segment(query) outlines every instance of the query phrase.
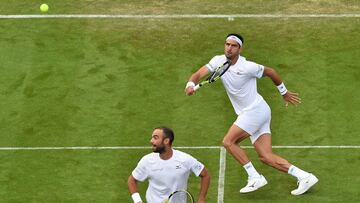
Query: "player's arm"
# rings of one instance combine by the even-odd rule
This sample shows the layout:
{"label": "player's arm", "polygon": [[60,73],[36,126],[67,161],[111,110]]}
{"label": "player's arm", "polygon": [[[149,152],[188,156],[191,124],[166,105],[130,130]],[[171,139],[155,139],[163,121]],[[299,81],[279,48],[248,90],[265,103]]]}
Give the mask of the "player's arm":
{"label": "player's arm", "polygon": [[185,88],[185,91],[186,95],[193,95],[195,91],[194,91],[193,87],[204,77],[209,74],[209,70],[208,69],[206,66],[204,66],[199,69],[199,70],[192,74]]}
{"label": "player's arm", "polygon": [[296,105],[300,103],[301,103],[301,99],[299,97],[298,93],[292,92],[287,90],[278,73],[273,69],[268,67],[264,67],[263,77],[264,76],[270,77],[273,82],[277,87],[280,93],[285,101],[286,106],[290,103]]}
{"label": "player's arm", "polygon": [[131,174],[128,179],[128,185],[129,191],[134,202],[135,203],[143,203],[143,201],[142,201],[137,189],[137,181]]}
{"label": "player's arm", "polygon": [[207,169],[204,167],[202,171],[199,176],[201,179],[200,193],[199,196],[197,203],[204,203],[205,201],[206,195],[209,187],[210,181],[210,176]]}

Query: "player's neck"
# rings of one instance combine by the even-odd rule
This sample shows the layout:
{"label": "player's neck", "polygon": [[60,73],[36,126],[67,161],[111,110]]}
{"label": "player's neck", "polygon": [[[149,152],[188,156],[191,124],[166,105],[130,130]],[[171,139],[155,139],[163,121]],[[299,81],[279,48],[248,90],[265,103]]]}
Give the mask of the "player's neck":
{"label": "player's neck", "polygon": [[237,55],[231,59],[231,65],[237,64],[236,63],[238,59],[239,59],[240,55]]}
{"label": "player's neck", "polygon": [[167,148],[166,148],[164,152],[159,155],[161,159],[166,160],[170,159],[172,157],[173,153],[173,151],[171,147]]}

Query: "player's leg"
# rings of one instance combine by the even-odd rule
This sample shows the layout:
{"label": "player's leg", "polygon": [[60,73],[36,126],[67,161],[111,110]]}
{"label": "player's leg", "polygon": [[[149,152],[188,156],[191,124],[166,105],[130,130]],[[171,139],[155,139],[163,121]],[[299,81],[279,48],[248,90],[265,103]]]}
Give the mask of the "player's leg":
{"label": "player's leg", "polygon": [[254,191],[267,184],[267,182],[265,178],[257,172],[255,168],[250,161],[245,151],[239,145],[240,142],[250,136],[247,132],[235,125],[232,125],[229,130],[225,136],[223,140],[223,144],[224,146],[231,155],[243,166],[246,171],[248,175],[248,182],[246,186],[239,191],[242,193],[246,193]]}
{"label": "player's leg", "polygon": [[265,133],[258,138],[253,145],[259,157],[262,162],[284,172],[288,172],[289,168],[291,165],[288,161],[281,157],[275,154],[274,154],[272,150],[271,135],[267,133]]}
{"label": "player's leg", "polygon": [[228,131],[223,140],[223,145],[230,154],[242,165],[246,165],[249,161],[248,157],[245,151],[239,145],[240,142],[250,136],[247,132],[237,126],[233,124]]}
{"label": "player's leg", "polygon": [[291,194],[295,195],[299,195],[304,193],[308,190],[314,185],[318,182],[318,179],[312,174],[302,170],[291,164],[285,159],[277,155],[272,152],[271,135],[266,133],[261,136],[255,141],[254,146],[257,153],[261,161],[268,165],[269,165],[281,171],[286,172],[298,179],[298,188],[292,191]]}

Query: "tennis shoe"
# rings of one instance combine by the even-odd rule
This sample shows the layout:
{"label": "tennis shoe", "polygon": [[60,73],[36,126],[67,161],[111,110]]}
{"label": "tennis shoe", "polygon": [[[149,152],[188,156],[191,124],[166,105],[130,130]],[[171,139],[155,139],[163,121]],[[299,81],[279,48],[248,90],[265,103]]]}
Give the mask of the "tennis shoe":
{"label": "tennis shoe", "polygon": [[263,175],[260,175],[260,177],[255,177],[257,178],[251,177],[248,178],[248,182],[246,186],[241,189],[240,188],[240,193],[247,193],[252,192],[266,185],[267,183],[267,181]]}
{"label": "tennis shoe", "polygon": [[302,179],[298,181],[298,188],[294,190],[291,191],[291,194],[294,195],[300,195],[306,192],[307,191],[314,185],[318,182],[318,178],[314,175],[310,173],[310,175],[306,178]]}

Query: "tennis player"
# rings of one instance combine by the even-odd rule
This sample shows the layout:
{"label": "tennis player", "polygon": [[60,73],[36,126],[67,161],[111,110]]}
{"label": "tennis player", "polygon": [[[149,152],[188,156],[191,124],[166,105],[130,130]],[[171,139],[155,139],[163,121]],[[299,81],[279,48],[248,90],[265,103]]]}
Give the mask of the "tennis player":
{"label": "tennis player", "polygon": [[302,102],[297,93],[287,90],[279,75],[274,69],[246,60],[241,54],[244,41],[243,37],[238,34],[230,34],[226,36],[224,54],[213,57],[208,64],[202,67],[196,72],[192,74],[185,88],[186,95],[191,95],[195,94],[194,87],[200,80],[218,67],[222,65],[227,59],[231,60],[231,65],[227,72],[221,78],[222,82],[233,107],[238,117],[229,129],[223,140],[223,145],[232,156],[241,164],[248,174],[248,184],[240,190],[240,193],[246,193],[254,191],[266,185],[267,181],[263,175],[259,174],[249,159],[245,151],[239,145],[240,142],[249,137],[261,161],[281,171],[286,172],[298,179],[298,188],[291,191],[291,195],[301,195],[311,188],[318,180],[314,175],[299,168],[293,165],[283,158],[273,153],[272,149],[270,125],[271,115],[271,111],[268,105],[261,95],[257,91],[257,78],[269,77],[277,87],[285,102],[285,105],[292,104],[296,105]]}
{"label": "tennis player", "polygon": [[137,189],[137,182],[148,180],[149,184],[147,189],[146,196],[147,203],[163,203],[169,195],[173,192],[180,189],[186,190],[189,176],[191,172],[200,177],[201,181],[200,191],[197,203],[204,203],[210,181],[210,177],[205,166],[192,156],[188,154],[172,148],[172,144],[174,140],[174,133],[170,128],[164,127],[154,128],[150,142],[152,146],[153,153],[144,156],[139,162],[136,168],[132,172],[128,179],[128,187],[134,203],[139,203],[143,202]]}

